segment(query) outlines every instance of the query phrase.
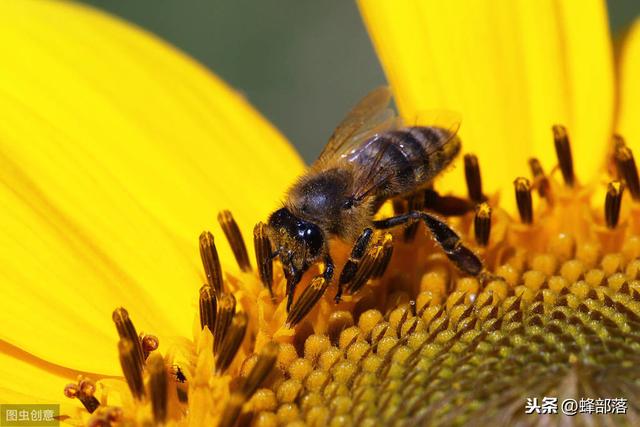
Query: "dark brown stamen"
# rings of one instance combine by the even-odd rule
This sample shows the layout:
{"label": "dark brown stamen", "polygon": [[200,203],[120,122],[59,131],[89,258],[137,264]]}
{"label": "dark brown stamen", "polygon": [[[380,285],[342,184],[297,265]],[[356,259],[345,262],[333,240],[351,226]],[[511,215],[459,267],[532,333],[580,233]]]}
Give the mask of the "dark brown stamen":
{"label": "dark brown stamen", "polygon": [[477,206],[474,219],[474,231],[476,243],[480,246],[487,246],[489,240],[491,228],[491,219],[492,211],[490,206],[486,203],[482,203]]}
{"label": "dark brown stamen", "polygon": [[139,336],[139,339],[143,353],[143,359],[146,361],[152,351],[155,351],[159,346],[159,341],[157,337],[153,335],[146,334],[141,332]]}
{"label": "dark brown stamen", "polygon": [[537,158],[529,158],[529,164],[534,180],[534,187],[537,187],[539,196],[546,199],[550,203],[552,203],[552,197],[550,184],[549,180],[546,176],[540,162]]}
{"label": "dark brown stamen", "polygon": [[241,392],[235,392],[230,395],[228,399],[225,407],[222,413],[218,427],[231,427],[235,426],[238,421],[242,407],[246,402],[246,398]]}
{"label": "dark brown stamen", "polygon": [[89,413],[93,413],[100,405],[100,403],[94,395],[95,391],[95,384],[93,381],[86,378],[81,378],[76,384],[72,383],[66,385],[64,391],[65,396],[69,398],[77,398]]}
{"label": "dark brown stamen", "polygon": [[292,306],[286,321],[287,327],[293,327],[299,323],[311,310],[322,296],[328,286],[328,284],[323,277],[317,276],[312,281],[304,290],[296,302]]}
{"label": "dark brown stamen", "polygon": [[81,395],[77,397],[83,405],[87,411],[87,412],[92,413],[100,406],[100,403],[98,399],[94,396],[85,396]]}
{"label": "dark brown stamen", "polygon": [[383,239],[377,242],[365,255],[361,261],[357,271],[352,281],[348,284],[346,289],[347,293],[352,294],[356,292],[360,289],[372,278],[376,275],[376,277],[380,277],[389,261],[390,257],[389,253],[392,252],[392,245],[390,239],[386,234]]}
{"label": "dark brown stamen", "polygon": [[214,329],[213,333],[214,337],[214,354],[218,354],[218,352],[234,316],[235,315],[236,303],[235,297],[231,294],[223,294],[220,298],[218,302],[217,312],[216,316]]}
{"label": "dark brown stamen", "polygon": [[375,267],[380,261],[382,257],[382,247],[374,247],[363,258],[354,277],[351,282],[347,284],[345,290],[347,294],[354,294],[364,286],[372,276]]}
{"label": "dark brown stamen", "polygon": [[142,371],[144,364],[144,354],[139,337],[132,322],[129,317],[127,310],[121,307],[113,311],[112,318],[116,327],[118,334],[121,339],[130,341],[133,346],[132,350],[136,361],[138,370]]}
{"label": "dark brown stamen", "polygon": [[213,235],[207,231],[200,233],[199,242],[200,253],[207,280],[209,284],[218,294],[222,293],[223,285],[223,279],[221,267]]}
{"label": "dark brown stamen", "polygon": [[187,378],[182,370],[179,366],[173,366],[172,371],[173,375],[176,382],[176,395],[178,399],[182,403],[188,403],[188,396],[189,386],[187,383]]}
{"label": "dark brown stamen", "polygon": [[337,345],[340,335],[343,330],[348,328],[354,325],[353,314],[349,311],[345,310],[341,310],[332,313],[329,317],[328,322],[328,329],[327,333],[331,341],[335,345]]}
{"label": "dark brown stamen", "polygon": [[533,220],[533,213],[532,200],[529,180],[520,176],[514,181],[516,200],[518,209],[522,223],[531,224]]}
{"label": "dark brown stamen", "polygon": [[205,284],[200,288],[199,299],[199,309],[201,329],[208,327],[209,331],[214,332],[215,321],[217,312],[217,304],[216,295],[211,286]]}
{"label": "dark brown stamen", "polygon": [[560,168],[566,185],[570,187],[574,187],[575,179],[571,149],[568,134],[565,127],[561,125],[554,125],[552,128],[556,153]]}
{"label": "dark brown stamen", "polygon": [[224,210],[218,214],[218,220],[225,235],[229,243],[238,264],[241,270],[246,272],[251,271],[251,267],[247,251],[242,234],[237,224],[230,211]]}
{"label": "dark brown stamen", "polygon": [[624,181],[634,201],[640,201],[640,180],[632,151],[625,143],[624,139],[619,135],[614,135],[615,153],[616,166],[618,171],[619,178]]}
{"label": "dark brown stamen", "polygon": [[436,191],[432,189],[424,189],[425,207],[427,209],[444,216],[462,216],[473,210],[475,204],[467,199],[449,195],[441,195]]}
{"label": "dark brown stamen", "polygon": [[386,233],[382,238],[382,242],[383,250],[381,259],[377,263],[377,264],[372,273],[371,278],[375,279],[381,277],[385,272],[388,266],[393,254],[393,239],[392,234]]}
{"label": "dark brown stamen", "polygon": [[219,374],[223,373],[229,366],[233,360],[244,338],[248,321],[246,313],[240,312],[234,316],[226,332],[223,340],[220,346],[219,353],[216,354],[216,372]]}
{"label": "dark brown stamen", "polygon": [[119,357],[122,370],[127,383],[132,394],[137,399],[142,399],[145,395],[142,372],[142,368],[135,350],[138,341],[137,337],[135,342],[125,338],[122,338],[118,344]]}
{"label": "dark brown stamen", "polygon": [[613,181],[608,184],[604,210],[606,223],[607,227],[611,229],[615,228],[618,224],[621,205],[622,198],[624,190],[624,185],[618,181]]}
{"label": "dark brown stamen", "polygon": [[161,424],[165,422],[167,417],[168,389],[168,374],[165,368],[164,361],[161,355],[157,353],[151,356],[148,361],[147,368],[149,375],[149,392],[153,416],[154,420],[156,424]]}
{"label": "dark brown stamen", "polygon": [[466,154],[464,157],[465,177],[467,186],[468,196],[470,200],[477,204],[482,202],[487,199],[483,196],[482,188],[482,184],[479,164],[477,156],[473,154]]}
{"label": "dark brown stamen", "polygon": [[260,278],[263,284],[269,291],[272,296],[273,294],[272,290],[273,282],[273,261],[271,244],[267,234],[267,226],[263,223],[259,221],[254,228],[254,245],[257,267]]}
{"label": "dark brown stamen", "polygon": [[272,371],[276,360],[279,348],[278,344],[274,342],[270,342],[262,349],[254,366],[251,370],[244,383],[241,390],[247,400],[252,396],[262,383]]}

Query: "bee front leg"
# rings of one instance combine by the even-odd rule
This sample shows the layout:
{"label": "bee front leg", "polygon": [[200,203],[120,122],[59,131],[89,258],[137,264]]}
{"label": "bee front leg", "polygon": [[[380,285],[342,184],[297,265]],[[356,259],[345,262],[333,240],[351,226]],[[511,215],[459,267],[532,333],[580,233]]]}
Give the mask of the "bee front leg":
{"label": "bee front leg", "polygon": [[458,234],[454,231],[443,221],[431,214],[419,211],[413,211],[408,213],[396,216],[382,220],[374,221],[374,227],[378,229],[387,229],[408,223],[412,220],[421,219],[426,224],[435,240],[439,245],[451,261],[462,271],[473,276],[477,276],[483,271],[484,267],[483,262],[467,247],[462,242]]}
{"label": "bee front leg", "polygon": [[335,302],[339,303],[343,292],[343,288],[345,284],[350,282],[354,278],[357,271],[360,261],[366,253],[366,250],[369,245],[373,232],[371,228],[366,228],[357,239],[353,247],[349,258],[342,270],[340,276],[338,283],[338,289],[335,298]]}
{"label": "bee front leg", "polygon": [[324,279],[328,283],[332,280],[334,272],[335,266],[335,265],[327,250],[327,253],[324,258],[324,270],[322,274]]}

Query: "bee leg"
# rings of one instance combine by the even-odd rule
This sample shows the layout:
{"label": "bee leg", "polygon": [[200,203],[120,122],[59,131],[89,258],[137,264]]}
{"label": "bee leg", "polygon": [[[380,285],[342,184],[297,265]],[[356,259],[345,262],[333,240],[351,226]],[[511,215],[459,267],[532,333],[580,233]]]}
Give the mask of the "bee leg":
{"label": "bee leg", "polygon": [[[408,208],[405,212],[418,211],[422,211],[425,207],[425,194],[422,192],[418,192],[407,198]],[[414,221],[405,228],[403,238],[404,238],[404,242],[409,243],[413,241],[418,230],[419,221]]]}
{"label": "bee leg", "polygon": [[474,203],[468,200],[454,196],[443,196],[433,189],[428,189],[424,191],[424,205],[426,209],[433,211],[444,216],[461,216],[474,210]]}
{"label": "bee leg", "polygon": [[335,298],[335,302],[339,304],[343,291],[343,286],[351,281],[354,277],[358,269],[359,262],[363,257],[370,242],[374,231],[370,228],[366,228],[357,239],[353,247],[349,258],[342,270],[340,276],[338,283],[338,289]]}
{"label": "bee leg", "polygon": [[444,222],[435,216],[425,212],[417,211],[413,211],[406,214],[399,215],[379,221],[374,221],[374,227],[378,229],[386,229],[395,227],[406,223],[416,219],[421,219],[429,229],[436,242],[438,243],[449,259],[462,271],[473,276],[477,276],[482,272],[484,267],[482,261],[468,248],[463,244],[459,236]]}
{"label": "bee leg", "polygon": [[325,255],[324,260],[324,266],[323,277],[328,284],[331,280],[332,280],[334,272],[335,266],[332,259],[328,253],[328,251],[327,250],[327,255]]}

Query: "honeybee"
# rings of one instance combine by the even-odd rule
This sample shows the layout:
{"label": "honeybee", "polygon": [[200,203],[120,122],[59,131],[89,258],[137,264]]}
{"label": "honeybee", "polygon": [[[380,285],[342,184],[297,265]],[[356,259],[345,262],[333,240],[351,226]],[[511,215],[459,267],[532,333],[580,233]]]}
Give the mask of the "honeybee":
{"label": "honeybee", "polygon": [[302,276],[311,266],[320,261],[324,263],[323,276],[328,283],[332,280],[335,267],[327,243],[332,239],[339,239],[353,246],[350,258],[341,272],[335,301],[339,301],[343,284],[348,282],[353,276],[375,229],[387,229],[422,220],[449,259],[462,271],[471,275],[477,275],[483,270],[483,262],[469,249],[463,245],[459,237],[445,222],[425,211],[414,210],[381,220],[374,220],[374,216],[385,202],[391,199],[405,197],[429,186],[435,177],[449,165],[460,151],[462,143],[457,135],[458,122],[443,126],[419,126],[401,127],[389,105],[392,96],[388,87],[379,87],[362,99],[336,128],[319,157],[287,192],[283,206],[269,216],[267,232],[274,250],[272,258],[279,257],[287,280],[288,310],[291,305],[294,291]]}

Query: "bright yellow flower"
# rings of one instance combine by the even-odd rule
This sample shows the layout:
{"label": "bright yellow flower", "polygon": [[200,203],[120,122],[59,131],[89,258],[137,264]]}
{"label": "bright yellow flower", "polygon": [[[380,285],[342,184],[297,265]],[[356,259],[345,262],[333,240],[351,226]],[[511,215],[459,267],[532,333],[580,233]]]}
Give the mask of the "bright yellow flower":
{"label": "bright yellow flower", "polygon": [[[58,400],[62,386],[81,371],[98,374],[121,375],[117,360],[117,336],[110,317],[114,307],[125,306],[133,313],[139,330],[162,331],[163,336],[191,336],[195,295],[204,278],[198,254],[197,235],[206,227],[221,235],[214,216],[223,208],[232,209],[247,236],[257,218],[265,218],[275,206],[291,179],[304,169],[301,161],[279,133],[234,92],[197,63],[147,33],[94,10],[66,2],[32,1],[1,1],[0,6],[0,102],[3,113],[0,122],[0,197],[2,201],[0,331],[2,341],[0,402],[33,402],[32,395],[40,400]],[[219,245],[223,261],[233,259],[227,245]],[[234,269],[230,261],[224,267]]]}
{"label": "bright yellow flower", "polygon": [[[281,269],[274,270],[274,299],[253,273],[234,266],[232,253],[212,215],[230,208],[245,237],[275,207],[285,188],[304,168],[290,146],[236,94],[196,64],[150,36],[93,10],[61,2],[9,1],[0,2],[0,111],[0,181],[3,296],[1,306],[0,402],[59,402],[72,424],[89,419],[78,399],[63,399],[62,387],[80,375],[99,382],[95,394],[101,405],[92,420],[120,417],[140,422],[153,418],[194,424],[233,423],[237,417],[263,426],[290,421],[339,425],[402,422],[461,423],[482,415],[503,423],[522,416],[526,397],[571,396],[571,391],[629,393],[586,397],[629,397],[630,412],[637,416],[640,297],[640,208],[625,195],[618,225],[602,218],[603,195],[590,209],[589,199],[602,184],[613,128],[620,130],[636,153],[640,151],[640,126],[634,116],[640,96],[640,23],[635,25],[623,46],[617,86],[603,2],[464,2],[360,0],[360,7],[393,89],[401,115],[409,123],[427,109],[449,109],[462,113],[464,150],[478,155],[493,217],[489,243],[474,245],[500,279],[462,278],[422,234],[413,245],[396,244],[389,272],[335,306],[329,291],[294,329],[288,329]],[[571,134],[577,186],[562,186],[551,173],[533,181],[541,189],[546,182],[554,198],[535,199],[531,221],[514,221],[491,194],[500,189],[508,205],[514,177],[527,175],[527,160],[535,154],[549,170],[555,164],[550,125],[564,124]],[[160,346],[141,365],[125,311],[111,312],[125,306],[137,329],[159,336]],[[469,244],[480,238],[485,205],[474,214],[452,221]],[[226,275],[223,283],[203,273],[195,238],[205,227],[221,238],[213,246],[210,234],[201,234],[200,247],[208,273],[215,271],[215,247]],[[380,264],[390,246],[390,235],[383,235],[365,260]],[[437,184],[461,194],[461,166]],[[326,285],[317,280],[296,296],[298,302]],[[233,242],[232,219],[223,213],[224,229]],[[196,319],[198,288],[208,282],[200,291],[200,319]],[[526,202],[517,203],[524,219]]]}
{"label": "bright yellow flower", "polygon": [[[458,0],[442,2],[436,0],[412,1],[359,0],[359,5],[403,116],[411,119],[425,109],[449,109],[463,113],[461,132],[466,151],[481,154],[481,162],[496,162],[500,166],[483,168],[483,179],[489,191],[495,191],[522,173],[530,156],[535,155],[547,166],[555,163],[553,147],[549,142],[551,124],[561,123],[570,130],[577,176],[585,183],[601,169],[607,144],[611,135],[615,102],[615,85],[613,60],[605,2],[597,0],[579,1],[562,1],[546,0],[533,2],[501,0],[496,2]],[[463,178],[460,170],[443,177],[459,188]]]}

